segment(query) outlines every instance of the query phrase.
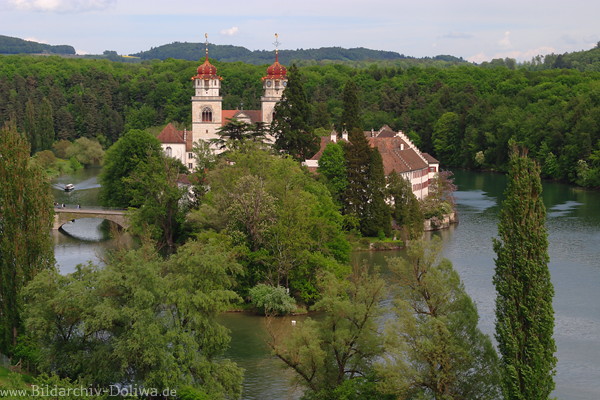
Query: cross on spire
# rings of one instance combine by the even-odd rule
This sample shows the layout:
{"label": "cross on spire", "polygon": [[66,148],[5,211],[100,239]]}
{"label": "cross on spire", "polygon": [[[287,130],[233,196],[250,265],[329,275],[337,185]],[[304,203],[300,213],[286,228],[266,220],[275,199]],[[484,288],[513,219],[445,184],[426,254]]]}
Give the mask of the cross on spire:
{"label": "cross on spire", "polygon": [[278,33],[275,33],[275,42],[272,44],[275,46],[276,60],[277,62],[278,60],[278,48],[281,43],[278,40]]}
{"label": "cross on spire", "polygon": [[209,34],[205,33],[205,53],[207,61],[208,59],[208,43],[209,45],[208,39],[208,35]]}

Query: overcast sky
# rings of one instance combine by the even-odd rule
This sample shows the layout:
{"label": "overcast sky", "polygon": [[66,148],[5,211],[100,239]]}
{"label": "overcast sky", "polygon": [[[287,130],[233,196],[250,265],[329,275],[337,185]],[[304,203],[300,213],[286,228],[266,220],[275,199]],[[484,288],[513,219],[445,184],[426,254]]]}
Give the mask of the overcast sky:
{"label": "overcast sky", "polygon": [[300,1],[228,0],[217,1],[145,0],[0,0],[0,34],[52,44],[68,44],[74,46],[78,53],[100,54],[105,50],[114,50],[121,54],[130,54],[173,42],[203,42],[207,32],[211,43],[243,46],[249,49],[273,49],[274,33],[278,33],[282,49],[315,48],[328,46],[357,47],[394,51],[410,56],[418,57],[448,54],[479,62],[508,56],[523,61],[539,54],[558,53],[591,49],[600,39],[600,1],[592,0],[478,0],[304,0]]}

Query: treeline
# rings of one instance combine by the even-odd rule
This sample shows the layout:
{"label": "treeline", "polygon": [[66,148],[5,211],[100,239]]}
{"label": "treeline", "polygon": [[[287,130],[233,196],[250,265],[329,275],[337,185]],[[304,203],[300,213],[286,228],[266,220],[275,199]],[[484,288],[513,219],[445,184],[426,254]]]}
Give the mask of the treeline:
{"label": "treeline", "polygon": [[[313,60],[317,61],[328,60],[346,61],[369,60],[384,60],[413,59],[397,52],[375,50],[364,48],[355,48],[347,49],[339,47],[322,47],[324,48],[312,49],[280,50],[279,55],[280,62],[285,63],[302,60]],[[242,46],[208,44],[208,49],[211,57],[222,62],[233,62],[238,61],[258,65],[272,62],[274,58],[274,52],[269,50],[259,50],[251,51]],[[174,58],[195,61],[205,53],[205,43],[175,42],[132,54],[145,60]]]}
{"label": "treeline", "polygon": [[[543,176],[586,186],[600,186],[600,73],[560,70],[531,71],[504,67],[463,65],[448,68],[379,66],[357,68],[336,64],[300,67],[311,111],[309,128],[323,132],[340,123],[342,114],[342,87],[351,79],[358,87],[363,130],[377,129],[385,124],[409,134],[423,150],[433,154],[446,166],[506,170],[510,140],[529,149],[530,154],[541,164]],[[35,136],[31,141],[36,151],[48,148],[53,138],[73,140],[79,137],[97,138],[106,147],[130,129],[143,129],[173,121],[190,127],[190,98],[193,93],[190,81],[199,61],[165,60],[130,65],[97,60],[75,60],[47,57],[7,56],[0,58],[0,121],[15,120],[19,129]],[[214,62],[222,78],[223,109],[258,109],[266,66]],[[53,132],[42,121],[51,119]]]}
{"label": "treeline", "polygon": [[73,55],[77,53],[71,45],[50,45],[8,36],[0,35],[0,54],[33,54],[40,53],[63,54]]}

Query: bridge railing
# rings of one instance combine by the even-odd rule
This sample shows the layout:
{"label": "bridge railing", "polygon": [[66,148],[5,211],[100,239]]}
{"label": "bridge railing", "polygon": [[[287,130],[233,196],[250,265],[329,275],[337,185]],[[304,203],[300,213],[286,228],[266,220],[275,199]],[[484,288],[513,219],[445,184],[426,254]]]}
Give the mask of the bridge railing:
{"label": "bridge railing", "polygon": [[127,209],[112,207],[93,206],[73,204],[58,203],[54,203],[54,208],[57,210],[86,210],[109,211],[127,211]]}

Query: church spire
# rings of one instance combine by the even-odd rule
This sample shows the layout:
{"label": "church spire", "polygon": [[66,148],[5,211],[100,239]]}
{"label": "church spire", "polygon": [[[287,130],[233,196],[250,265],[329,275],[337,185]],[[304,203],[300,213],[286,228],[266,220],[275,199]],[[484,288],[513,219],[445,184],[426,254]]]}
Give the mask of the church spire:
{"label": "church spire", "polygon": [[208,61],[208,43],[209,45],[208,39],[208,35],[209,34],[205,33],[205,60]]}
{"label": "church spire", "polygon": [[275,42],[273,44],[275,47],[275,62],[278,62],[278,48],[281,43],[278,40],[278,33],[275,33]]}

